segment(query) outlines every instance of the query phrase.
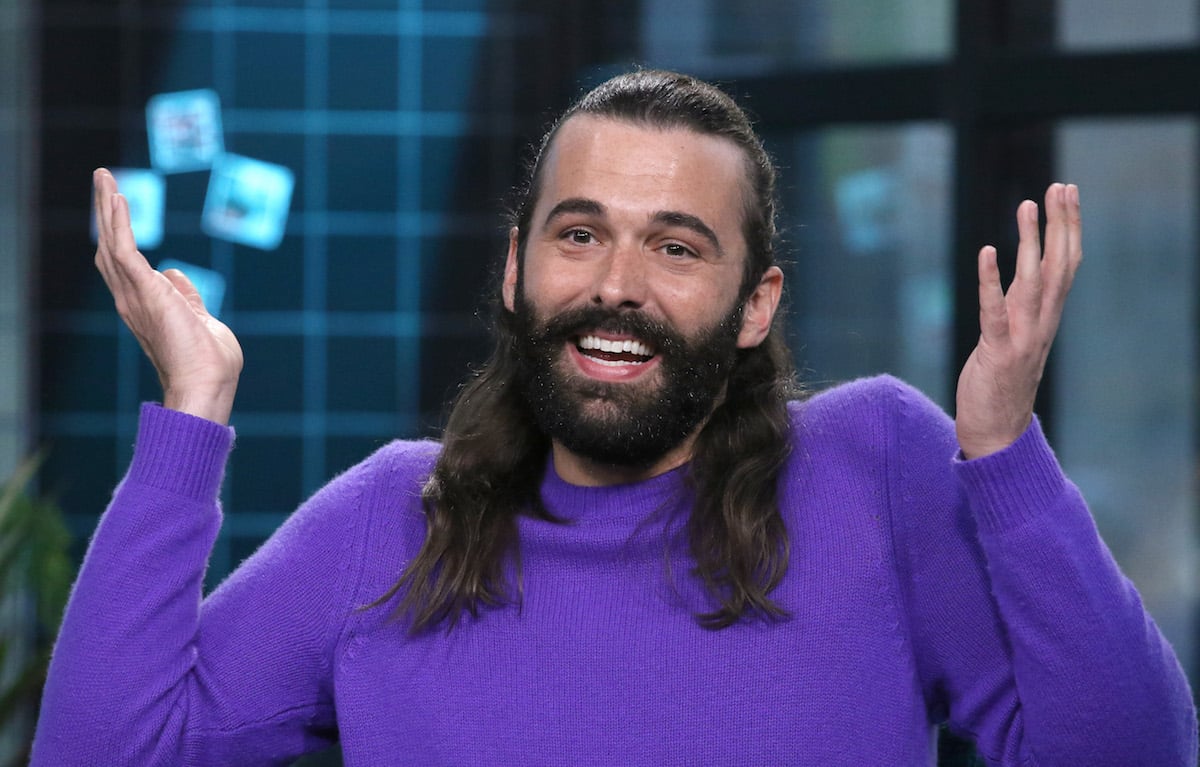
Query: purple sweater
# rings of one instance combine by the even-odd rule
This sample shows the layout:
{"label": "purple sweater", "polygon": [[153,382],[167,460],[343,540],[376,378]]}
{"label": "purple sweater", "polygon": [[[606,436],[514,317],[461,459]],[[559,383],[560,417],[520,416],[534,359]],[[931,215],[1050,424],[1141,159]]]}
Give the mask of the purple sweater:
{"label": "purple sweater", "polygon": [[1178,662],[1107,551],[1077,490],[1064,478],[1036,423],[1009,449],[977,461],[959,461],[952,423],[934,405],[895,379],[879,378],[839,387],[793,407],[795,448],[781,480],[781,501],[791,541],[790,568],[774,596],[793,616],[778,623],[746,622],[717,632],[698,628],[692,612],[705,606],[682,551],[665,541],[663,520],[687,511],[682,468],[636,485],[590,488],[567,485],[549,466],[541,490],[546,506],[570,524],[522,519],[523,603],[485,611],[455,628],[411,638],[380,609],[357,609],[384,594],[419,547],[425,531],[418,493],[439,449],[431,442],[394,442],[323,488],[206,600],[201,597],[202,577],[220,521],[217,499],[232,430],[151,405],[144,408],[134,460],[97,530],[68,609],[47,684],[34,750],[34,765],[279,765],[340,737],[346,765],[662,765],[673,764],[932,765],[933,726],[941,720],[974,739],[989,765],[1193,766],[1197,751],[1195,711]]}

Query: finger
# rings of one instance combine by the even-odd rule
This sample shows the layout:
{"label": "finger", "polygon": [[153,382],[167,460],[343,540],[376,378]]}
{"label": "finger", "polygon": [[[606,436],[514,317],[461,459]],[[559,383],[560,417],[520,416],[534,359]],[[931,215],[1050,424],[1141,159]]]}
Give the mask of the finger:
{"label": "finger", "polygon": [[111,199],[110,251],[113,262],[117,269],[127,274],[137,274],[149,267],[148,263],[138,250],[133,232],[128,201],[122,194],[114,193]]}
{"label": "finger", "polygon": [[112,231],[112,210],[113,198],[116,194],[116,180],[106,169],[100,168],[94,174],[94,200],[97,240],[97,246],[94,262],[110,291],[116,296],[121,287],[123,280],[114,262],[113,253],[115,247]]}
{"label": "finger", "polygon": [[[127,280],[126,260],[121,252],[122,242],[118,229],[122,226],[128,231],[130,243],[132,240],[132,232],[127,201],[120,195],[115,177],[106,169],[101,168],[94,173],[97,189],[97,263],[110,290],[116,294]],[[136,244],[132,247],[136,254]]]}
{"label": "finger", "polygon": [[1017,255],[1016,279],[1035,280],[1040,276],[1042,252],[1037,204],[1031,200],[1025,200],[1018,207],[1016,216],[1018,228],[1019,239]]}
{"label": "finger", "polygon": [[93,172],[93,203],[97,242],[96,264],[103,274],[109,266],[109,252],[111,209],[109,182],[113,179],[106,169],[100,168]]}
{"label": "finger", "polygon": [[979,251],[977,264],[979,284],[980,325],[982,337],[990,343],[998,344],[1004,342],[1008,337],[1009,329],[1006,303],[998,266],[996,249],[992,246],[986,246]]}
{"label": "finger", "polygon": [[208,312],[197,289],[184,272],[178,269],[168,269],[163,273],[172,285],[181,293],[193,310],[202,316],[207,316]]}
{"label": "finger", "polygon": [[1048,187],[1045,198],[1046,222],[1045,245],[1043,259],[1043,271],[1046,278],[1046,295],[1052,302],[1060,295],[1068,278],[1071,265],[1070,253],[1071,245],[1071,217],[1068,210],[1067,190],[1065,185],[1057,183]]}
{"label": "finger", "polygon": [[[1082,259],[1082,225],[1080,212],[1078,188],[1073,185],[1059,185],[1055,191],[1059,196],[1056,203],[1059,209],[1056,215],[1055,227],[1056,233],[1055,256],[1057,261],[1052,269],[1048,269],[1048,279],[1054,281],[1048,284],[1042,312],[1043,330],[1052,336],[1057,330],[1074,277]],[[1047,258],[1051,257],[1049,243],[1047,249]]]}
{"label": "finger", "polygon": [[118,184],[114,175],[105,168],[98,174],[100,191],[98,232],[111,253],[112,245],[113,205],[113,199],[119,192]]}
{"label": "finger", "polygon": [[[120,223],[120,195],[110,188],[104,188],[100,207],[105,217],[97,257],[101,265],[101,270],[109,290],[112,295],[118,312],[126,322],[130,322],[129,313],[133,307],[139,304],[138,289],[125,264],[126,256],[121,252],[123,247],[128,247],[123,241]],[[109,186],[102,182],[102,187]]]}
{"label": "finger", "polygon": [[1069,275],[1072,280],[1083,258],[1081,205],[1078,186],[1069,183],[1066,188],[1067,213],[1068,221],[1068,248],[1070,265]]}
{"label": "finger", "polygon": [[115,180],[107,169],[99,168],[94,171],[93,176],[94,195],[93,200],[95,207],[96,222],[99,238],[103,240],[103,235],[107,232],[110,219],[109,196],[115,189]]}
{"label": "finger", "polygon": [[146,291],[161,289],[160,278],[137,248],[132,229],[128,201],[123,195],[116,193],[112,197],[111,247],[110,252],[114,282],[111,286],[115,296],[117,291],[147,295]]}
{"label": "finger", "polygon": [[1025,200],[1018,207],[1016,216],[1019,236],[1016,267],[1014,279],[1008,293],[1008,304],[1020,312],[1015,320],[1027,319],[1035,320],[1040,312],[1042,289],[1042,253],[1037,204],[1030,200]]}

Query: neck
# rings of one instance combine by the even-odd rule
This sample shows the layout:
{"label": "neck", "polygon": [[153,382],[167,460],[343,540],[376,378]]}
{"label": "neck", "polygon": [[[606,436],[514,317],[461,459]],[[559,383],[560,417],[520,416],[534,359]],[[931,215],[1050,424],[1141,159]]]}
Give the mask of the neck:
{"label": "neck", "polygon": [[682,443],[650,464],[633,466],[619,465],[595,461],[570,450],[557,441],[553,441],[552,448],[555,470],[560,478],[573,485],[594,487],[636,483],[665,473],[682,465],[690,460],[696,436],[695,432]]}

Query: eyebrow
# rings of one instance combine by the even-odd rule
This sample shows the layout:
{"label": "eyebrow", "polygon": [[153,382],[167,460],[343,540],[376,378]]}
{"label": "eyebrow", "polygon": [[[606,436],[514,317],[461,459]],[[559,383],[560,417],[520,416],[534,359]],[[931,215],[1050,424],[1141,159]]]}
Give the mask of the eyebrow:
{"label": "eyebrow", "polygon": [[607,213],[605,207],[598,201],[586,198],[567,198],[557,203],[548,213],[543,226],[548,226],[558,217],[570,214],[580,214],[598,216],[603,216]]}
{"label": "eyebrow", "polygon": [[724,256],[724,250],[715,232],[696,215],[677,211],[659,211],[652,216],[653,220],[670,226],[676,226],[686,228],[708,240],[715,250],[718,256]]}
{"label": "eyebrow", "polygon": [[[724,256],[724,250],[714,230],[696,215],[679,211],[657,211],[651,216],[651,220],[665,225],[685,228],[706,239],[714,248],[718,256]],[[547,227],[557,218],[564,215],[577,214],[600,216],[606,215],[606,207],[596,200],[585,198],[567,198],[557,203],[548,213],[543,226]]]}

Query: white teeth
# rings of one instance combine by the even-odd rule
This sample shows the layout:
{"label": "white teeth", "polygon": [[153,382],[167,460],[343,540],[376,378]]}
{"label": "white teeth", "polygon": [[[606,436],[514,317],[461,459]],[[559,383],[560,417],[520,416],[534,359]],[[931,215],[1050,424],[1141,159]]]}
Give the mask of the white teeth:
{"label": "white teeth", "polygon": [[645,364],[643,363],[637,363],[608,360],[594,358],[590,361],[605,366],[611,366],[615,367]]}
{"label": "white teeth", "polygon": [[[628,339],[615,341],[590,335],[581,337],[578,341],[578,347],[583,350],[597,350],[610,353],[628,353],[650,358],[654,354],[649,347],[642,343]],[[610,364],[623,364],[618,362]]]}

